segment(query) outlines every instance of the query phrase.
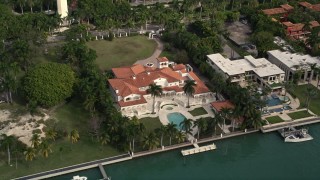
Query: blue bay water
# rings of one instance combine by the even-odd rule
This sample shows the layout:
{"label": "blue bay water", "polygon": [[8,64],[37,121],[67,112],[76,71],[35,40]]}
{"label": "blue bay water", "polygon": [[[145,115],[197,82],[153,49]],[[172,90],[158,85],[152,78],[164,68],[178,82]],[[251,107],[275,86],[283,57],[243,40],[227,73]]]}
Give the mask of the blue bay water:
{"label": "blue bay water", "polygon": [[[217,150],[184,157],[183,158],[179,150],[177,150],[139,158],[132,160],[105,166],[106,173],[114,180],[137,180],[178,179],[195,179],[199,180],[214,179],[236,179],[240,180],[257,179],[270,179],[274,180],[295,179],[303,180],[316,179],[320,179],[320,124],[309,126],[309,132],[314,138],[314,140],[301,143],[284,143],[283,138],[276,132],[264,134],[260,133],[252,134],[214,142],[217,146]],[[54,178],[52,179],[72,179],[72,175],[83,175],[87,176],[89,180],[94,179],[100,179],[101,175],[98,168],[70,174]]]}

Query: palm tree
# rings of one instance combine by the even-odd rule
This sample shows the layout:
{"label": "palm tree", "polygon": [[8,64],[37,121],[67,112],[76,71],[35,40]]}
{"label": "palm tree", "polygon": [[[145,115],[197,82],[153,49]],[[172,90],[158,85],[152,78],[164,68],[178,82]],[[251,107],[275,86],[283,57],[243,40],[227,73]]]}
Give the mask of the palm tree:
{"label": "palm tree", "polygon": [[110,136],[106,133],[102,133],[100,137],[99,138],[101,145],[105,145],[110,142]]}
{"label": "palm tree", "polygon": [[[315,64],[309,64],[309,66],[311,70],[311,73],[313,71],[314,73],[317,68],[317,63],[313,63]],[[311,75],[308,81],[308,84],[312,83],[311,82],[312,78]]]}
{"label": "palm tree", "polygon": [[317,90],[314,89],[310,87],[308,87],[306,93],[306,98],[307,96],[306,101],[307,112],[308,112],[310,103],[312,99],[316,97],[318,94]]}
{"label": "palm tree", "polygon": [[2,144],[5,148],[6,146],[8,158],[8,163],[10,166],[11,162],[11,154],[10,147],[14,142],[15,139],[14,136],[7,136],[6,134],[2,134],[1,136],[2,140],[1,141],[1,146]]}
{"label": "palm tree", "polygon": [[156,136],[154,132],[150,132],[147,136],[144,137],[144,143],[143,147],[146,148],[148,148],[150,150],[157,148],[157,147],[159,144],[159,140]]}
{"label": "palm tree", "polygon": [[182,130],[184,130],[186,134],[188,134],[192,135],[192,129],[191,129],[193,122],[191,119],[186,119],[186,118],[178,125],[180,126]]}
{"label": "palm tree", "polygon": [[177,131],[176,138],[178,142],[179,143],[183,142],[186,138],[187,137],[185,133],[180,131],[178,133]]}
{"label": "palm tree", "polygon": [[153,98],[152,113],[153,114],[155,114],[154,110],[155,108],[155,98],[156,96],[160,96],[162,94],[162,90],[161,86],[157,85],[154,83],[149,85],[149,89],[147,89],[147,93],[150,93]]}
{"label": "palm tree", "polygon": [[254,112],[256,113],[254,113],[246,120],[256,129],[260,128],[263,124],[263,121],[262,121],[260,112],[256,111]]}
{"label": "palm tree", "polygon": [[293,81],[287,81],[283,84],[285,88],[285,92],[284,96],[288,95],[287,94],[287,90],[288,91],[295,85],[291,82]]}
{"label": "palm tree", "polygon": [[156,132],[156,133],[161,136],[160,141],[161,148],[163,145],[163,137],[164,135],[167,131],[166,126],[162,125],[154,131]]}
{"label": "palm tree", "polygon": [[206,120],[202,118],[201,118],[199,119],[194,122],[194,126],[192,127],[197,127],[198,129],[197,135],[197,139],[200,139],[200,135],[201,131],[205,130],[205,128],[206,130],[208,125]]}
{"label": "palm tree", "polygon": [[51,140],[55,141],[55,139],[57,136],[57,132],[52,128],[48,130],[45,132],[45,135],[47,139],[51,139]]}
{"label": "palm tree", "polygon": [[36,154],[36,152],[35,148],[29,147],[25,150],[27,151],[24,151],[25,159],[27,161],[31,161],[35,158]]}
{"label": "palm tree", "polygon": [[172,136],[173,136],[177,133],[176,124],[175,124],[172,122],[170,123],[167,125],[166,124],[166,129],[169,136],[169,144],[171,147],[172,141]]}
{"label": "palm tree", "polygon": [[184,92],[187,96],[188,100],[187,103],[187,108],[191,107],[190,106],[189,101],[190,96],[192,96],[194,94],[195,90],[195,88],[193,88],[197,85],[196,84],[194,80],[188,80],[184,82],[186,83],[185,84],[183,88]]}
{"label": "palm tree", "polygon": [[215,116],[212,120],[211,123],[211,125],[214,129],[214,134],[216,135],[217,130],[216,129],[216,128],[219,124],[220,126],[224,123],[224,119],[223,118],[220,114],[221,113],[214,112]]}
{"label": "palm tree", "polygon": [[38,148],[40,144],[40,135],[36,133],[34,134],[33,135],[31,139],[31,146],[34,148]]}
{"label": "palm tree", "polygon": [[225,121],[226,119],[230,119],[230,116],[232,112],[232,110],[233,109],[224,107],[222,108],[221,109],[220,113],[224,121],[223,122],[223,128],[222,126],[223,130],[225,126]]}
{"label": "palm tree", "polygon": [[318,78],[317,85],[316,87],[318,88],[320,83],[320,67],[318,68],[317,69],[316,67],[315,72]]}
{"label": "palm tree", "polygon": [[76,143],[79,139],[80,137],[79,132],[75,129],[71,131],[69,136],[72,143]]}
{"label": "palm tree", "polygon": [[43,140],[39,146],[40,153],[44,156],[43,157],[47,158],[50,152],[51,153],[52,151],[51,146],[48,141],[44,140]]}

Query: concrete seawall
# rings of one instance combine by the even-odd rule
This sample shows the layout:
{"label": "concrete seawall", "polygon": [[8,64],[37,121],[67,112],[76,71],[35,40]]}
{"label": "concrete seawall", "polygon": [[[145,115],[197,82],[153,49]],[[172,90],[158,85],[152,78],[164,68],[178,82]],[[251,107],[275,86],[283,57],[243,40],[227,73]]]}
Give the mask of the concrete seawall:
{"label": "concrete seawall", "polygon": [[[158,153],[165,152],[173,150],[190,146],[194,145],[193,144],[189,142],[184,142],[186,143],[182,143],[175,145],[169,146],[162,148],[164,149],[160,148],[150,151],[145,151],[136,153],[132,156],[128,155],[130,154],[125,154],[112,157],[84,163],[66,167],[48,171],[22,177],[16,178],[18,180],[37,180],[42,179],[49,178],[62,175],[92,168],[95,168],[99,166],[99,164],[103,165],[107,165],[125,161],[140,157],[146,156]],[[196,142],[198,143],[198,144],[210,142],[229,138],[258,132],[260,130],[249,130],[245,132],[236,132],[228,134],[207,138],[202,139]]]}

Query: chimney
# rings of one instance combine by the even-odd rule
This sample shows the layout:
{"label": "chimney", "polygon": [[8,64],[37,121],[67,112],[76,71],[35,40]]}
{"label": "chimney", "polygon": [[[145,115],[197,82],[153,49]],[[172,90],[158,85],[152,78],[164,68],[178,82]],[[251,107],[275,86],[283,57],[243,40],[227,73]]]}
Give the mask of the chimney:
{"label": "chimney", "polygon": [[118,94],[119,92],[119,90],[117,89],[115,89],[115,93]]}
{"label": "chimney", "polygon": [[150,75],[150,72],[147,72],[147,75]]}
{"label": "chimney", "polygon": [[135,81],[136,77],[134,74],[132,77]]}

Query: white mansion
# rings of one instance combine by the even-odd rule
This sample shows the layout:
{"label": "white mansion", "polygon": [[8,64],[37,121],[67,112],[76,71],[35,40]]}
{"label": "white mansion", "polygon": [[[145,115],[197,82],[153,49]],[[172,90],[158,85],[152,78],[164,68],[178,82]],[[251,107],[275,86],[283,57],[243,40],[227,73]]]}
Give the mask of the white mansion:
{"label": "white mansion", "polygon": [[218,53],[216,54],[207,55],[207,63],[217,72],[223,75],[224,78],[229,78],[232,83],[237,83],[243,87],[247,85],[247,80],[251,80],[256,82],[262,86],[267,86],[274,90],[277,89],[282,88],[281,84],[284,80],[285,76],[285,72],[275,65],[270,62],[264,58],[255,59],[254,57],[250,56],[245,56],[244,59],[231,60],[222,56],[222,55]]}
{"label": "white mansion", "polygon": [[299,79],[301,81],[307,81],[310,79],[316,79],[317,77],[313,71],[311,69],[310,65],[314,64],[318,67],[320,67],[320,58],[318,57],[313,57],[309,55],[299,54],[297,53],[283,52],[279,50],[273,50],[267,52],[268,56],[268,60],[272,63],[276,65],[280,68],[285,72],[286,76],[285,81],[289,81],[293,79],[293,75],[298,71],[302,71],[301,76]]}

